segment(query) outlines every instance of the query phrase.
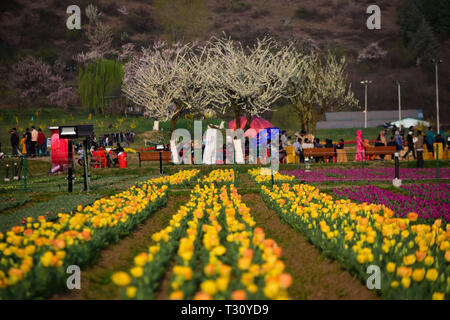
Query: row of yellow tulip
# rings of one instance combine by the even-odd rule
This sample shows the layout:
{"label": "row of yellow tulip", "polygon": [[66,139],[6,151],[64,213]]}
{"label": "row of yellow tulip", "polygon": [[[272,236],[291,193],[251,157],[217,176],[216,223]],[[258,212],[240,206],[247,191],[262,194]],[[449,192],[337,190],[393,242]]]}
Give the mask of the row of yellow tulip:
{"label": "row of yellow tulip", "polygon": [[280,186],[274,186],[272,190],[265,186],[261,186],[263,199],[278,213],[281,219],[298,231],[306,235],[311,242],[322,249],[325,254],[339,261],[342,266],[358,277],[363,282],[370,280],[373,285],[377,285],[375,277],[370,279],[371,273],[366,273],[369,265],[379,266],[381,272],[379,294],[386,299],[450,299],[450,224],[443,228],[440,220],[436,220],[432,226],[416,223],[417,214],[411,212],[406,219],[394,217],[393,211],[382,205],[362,203],[357,204],[347,200],[335,200],[329,195],[320,192],[312,185],[292,185],[284,184]]}
{"label": "row of yellow tulip", "polygon": [[[255,169],[250,169],[249,168],[248,173],[251,179],[253,179],[256,183],[261,184],[267,184],[271,183],[272,179],[272,172],[270,168],[253,168]],[[295,177],[293,176],[281,174],[278,172],[273,172],[274,183],[280,184],[281,183],[290,183],[294,181]]]}
{"label": "row of yellow tulip", "polygon": [[193,181],[195,177],[199,174],[200,170],[198,169],[192,169],[190,170],[183,170],[176,173],[172,175],[158,177],[151,180],[151,183],[155,185],[159,185],[180,186],[184,186],[188,184]]}
{"label": "row of yellow tulip", "polygon": [[266,239],[263,230],[255,227],[255,222],[250,214],[250,210],[241,200],[236,188],[229,186],[218,187],[212,184],[201,187],[197,185],[192,192],[189,202],[182,206],[170,221],[169,226],[151,236],[155,242],[147,251],[135,257],[135,265],[127,272],[122,271],[114,274],[112,278],[114,283],[122,287],[123,298],[134,299],[152,299],[170,260],[176,253],[176,264],[171,271],[170,292],[169,299],[288,299],[287,290],[292,282],[291,276],[284,272],[284,263],[280,261],[281,249],[272,239]]}
{"label": "row of yellow tulip", "polygon": [[230,185],[234,183],[234,173],[233,169],[215,169],[217,170],[212,170],[208,175],[203,177],[200,179],[198,179],[198,183],[202,185],[207,184],[213,183],[217,185]]}
{"label": "row of yellow tulip", "polygon": [[[165,204],[167,197],[167,185],[159,186],[160,179],[156,178],[140,184],[109,198],[101,199],[86,207],[79,206],[75,212],[69,214],[59,213],[57,222],[47,221],[43,215],[35,220],[30,217],[26,219],[25,225],[14,227],[4,234],[0,232],[0,299],[25,299],[48,296],[64,287],[67,277],[66,268],[70,265],[84,266],[94,258],[102,247],[118,240],[120,236],[127,234],[159,207]],[[177,179],[168,179],[169,183],[179,183],[193,178],[192,172],[180,172],[175,175]]]}

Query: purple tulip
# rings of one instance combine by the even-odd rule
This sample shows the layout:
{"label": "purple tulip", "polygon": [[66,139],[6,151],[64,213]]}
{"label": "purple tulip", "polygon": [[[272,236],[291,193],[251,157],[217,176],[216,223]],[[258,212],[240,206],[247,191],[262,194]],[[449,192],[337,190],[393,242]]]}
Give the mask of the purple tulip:
{"label": "purple tulip", "polygon": [[405,194],[395,193],[381,188],[370,185],[359,186],[348,188],[333,189],[334,195],[340,198],[348,198],[360,202],[381,204],[393,210],[396,215],[400,217],[405,217],[409,212],[414,212],[418,214],[421,219],[434,219],[441,218],[448,222],[450,219],[450,185],[446,184],[422,184],[420,185],[404,185],[402,189],[407,193]]}

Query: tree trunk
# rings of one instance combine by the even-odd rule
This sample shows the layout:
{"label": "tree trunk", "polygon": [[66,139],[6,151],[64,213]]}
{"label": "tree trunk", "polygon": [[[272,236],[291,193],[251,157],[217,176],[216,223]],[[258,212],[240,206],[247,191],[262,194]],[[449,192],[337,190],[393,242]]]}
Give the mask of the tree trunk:
{"label": "tree trunk", "polygon": [[172,135],[172,133],[176,130],[176,126],[178,118],[179,118],[179,114],[177,113],[172,117],[171,122],[171,128],[170,135]]}
{"label": "tree trunk", "polygon": [[170,135],[172,135],[173,131],[177,130],[176,129],[177,120],[178,120],[180,114],[183,109],[183,103],[176,103],[176,109],[174,114],[171,119],[171,128]]}
{"label": "tree trunk", "polygon": [[245,126],[243,130],[244,132],[248,130],[249,129],[251,124],[251,120],[252,116],[251,115],[247,115],[247,121]]}
{"label": "tree trunk", "polygon": [[240,110],[238,106],[236,105],[238,104],[234,104],[235,118],[236,125],[235,130],[239,129],[240,127]]}

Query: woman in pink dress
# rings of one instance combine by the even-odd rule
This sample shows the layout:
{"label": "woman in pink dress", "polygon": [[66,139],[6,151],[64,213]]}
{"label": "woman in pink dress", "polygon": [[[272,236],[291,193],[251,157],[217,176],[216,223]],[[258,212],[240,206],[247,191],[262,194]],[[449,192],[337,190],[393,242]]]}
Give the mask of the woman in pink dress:
{"label": "woman in pink dress", "polygon": [[356,141],[356,153],[354,162],[355,161],[365,161],[365,150],[364,143],[361,130],[360,130],[355,134],[357,134]]}

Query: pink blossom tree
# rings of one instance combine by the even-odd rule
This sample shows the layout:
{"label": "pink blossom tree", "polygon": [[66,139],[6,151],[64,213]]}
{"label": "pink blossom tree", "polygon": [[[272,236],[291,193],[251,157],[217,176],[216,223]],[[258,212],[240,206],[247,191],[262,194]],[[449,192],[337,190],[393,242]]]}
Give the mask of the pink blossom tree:
{"label": "pink blossom tree", "polygon": [[26,106],[32,104],[42,105],[49,94],[57,90],[62,81],[61,77],[54,74],[50,65],[42,61],[31,56],[28,56],[13,66],[9,79],[13,89],[15,90],[18,101],[20,107]]}
{"label": "pink blossom tree", "polygon": [[31,105],[41,106],[49,102],[60,107],[67,108],[68,105],[76,102],[76,92],[71,88],[65,88],[62,76],[55,74],[51,66],[40,59],[28,56],[13,66],[9,79],[12,87],[16,94],[19,108]]}

